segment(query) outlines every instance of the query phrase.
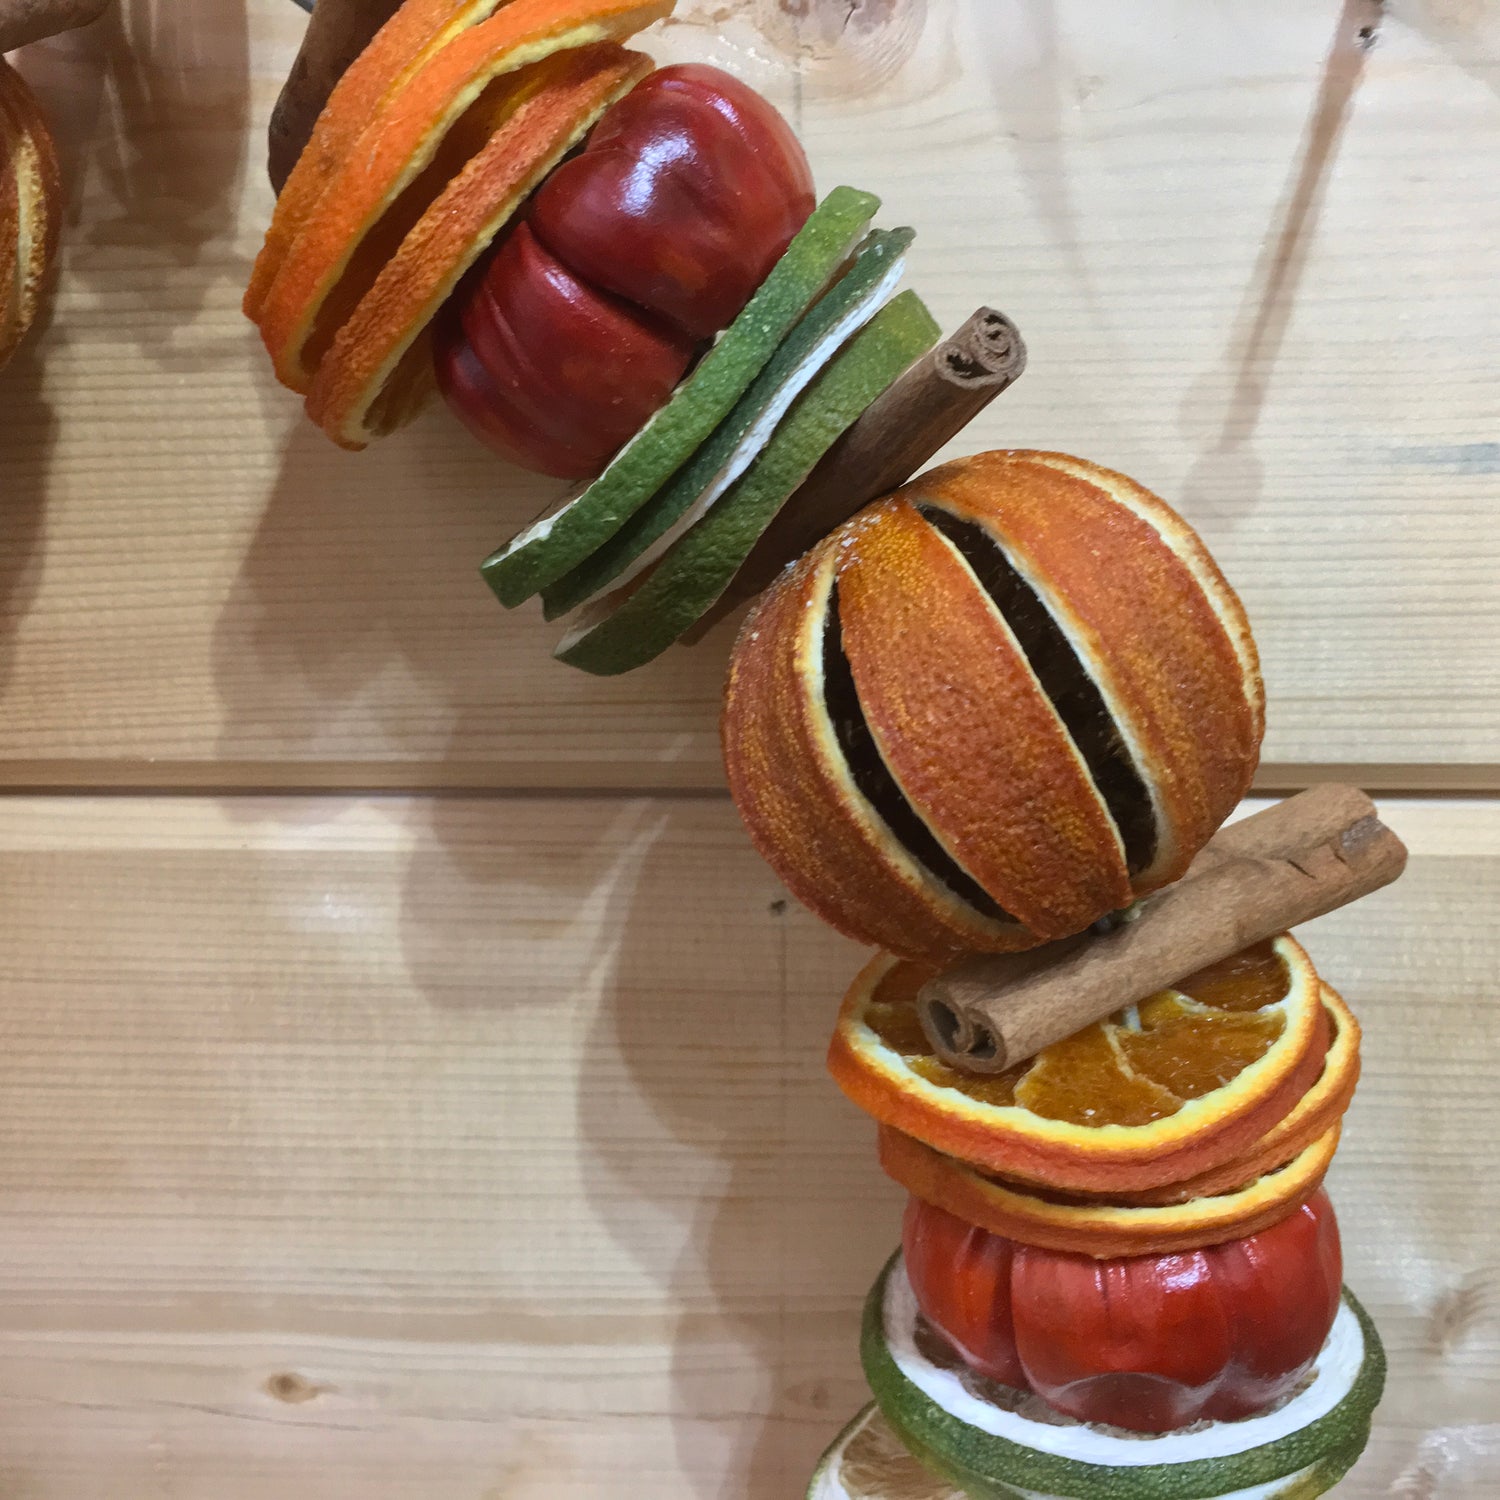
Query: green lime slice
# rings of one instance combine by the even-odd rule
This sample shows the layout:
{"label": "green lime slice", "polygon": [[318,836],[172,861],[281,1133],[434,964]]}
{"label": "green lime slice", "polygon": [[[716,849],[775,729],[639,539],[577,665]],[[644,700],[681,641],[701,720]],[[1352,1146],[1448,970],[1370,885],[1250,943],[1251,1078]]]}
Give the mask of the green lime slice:
{"label": "green lime slice", "polygon": [[618,579],[625,581],[659,557],[721,498],[753,461],[795,399],[855,332],[870,320],[898,284],[915,231],[906,228],[869,234],[851,266],[799,321],[728,416],[676,475],[583,563],[543,591],[544,611],[549,620],[574,608]]}
{"label": "green lime slice", "polygon": [[757,538],[835,440],[889,384],[939,337],[939,327],[915,293],[907,291],[891,300],[845,347],[790,410],[752,464],[726,495],[636,582],[588,606],[554,652],[555,657],[597,675],[615,675],[641,665],[662,653],[705,612],[728,584]]}
{"label": "green lime slice", "polygon": [[[1284,1404],[1242,1421],[1210,1423],[1147,1439],[1071,1422],[1044,1421],[985,1402],[954,1372],[932,1363],[918,1346],[916,1304],[898,1254],[879,1277],[866,1306],[861,1352],[867,1378],[886,1423],[921,1464],[975,1500],[1232,1500],[1310,1500],[1331,1488],[1349,1470],[1368,1439],[1370,1416],[1384,1389],[1385,1361],[1378,1333],[1348,1289],[1310,1382]],[[826,1484],[819,1494],[833,1500],[841,1493]]]}
{"label": "green lime slice", "polygon": [[577,567],[660,489],[710,435],[773,356],[780,342],[837,273],[880,205],[876,196],[848,187],[836,187],[813,212],[744,309],[668,401],[580,495],[528,527],[483,563],[481,573],[504,605],[514,607]]}

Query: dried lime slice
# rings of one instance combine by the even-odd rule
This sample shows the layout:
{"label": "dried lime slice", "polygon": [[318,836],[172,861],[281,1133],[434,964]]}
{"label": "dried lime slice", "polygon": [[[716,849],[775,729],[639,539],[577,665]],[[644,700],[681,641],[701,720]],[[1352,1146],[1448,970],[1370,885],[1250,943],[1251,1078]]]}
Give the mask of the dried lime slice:
{"label": "dried lime slice", "polygon": [[730,491],[653,566],[631,584],[586,607],[553,655],[596,675],[616,675],[643,664],[663,652],[714,603],[766,526],[841,433],[915,359],[938,340],[939,328],[917,294],[907,291],[894,298],[847,345],[790,410],[753,463]]}
{"label": "dried lime slice", "polygon": [[483,563],[481,573],[504,605],[511,608],[560,579],[597,550],[668,481],[710,435],[773,356],[782,339],[826,287],[880,206],[876,196],[851,188],[836,187],[814,211],[745,308],[669,400],[581,494],[525,529]]}
{"label": "dried lime slice", "polygon": [[625,583],[661,556],[721,498],[752,463],[794,401],[854,333],[868,323],[899,283],[914,230],[873,231],[849,268],[795,326],[725,420],[677,474],[588,559],[542,593],[547,619],[570,611],[616,580]]}

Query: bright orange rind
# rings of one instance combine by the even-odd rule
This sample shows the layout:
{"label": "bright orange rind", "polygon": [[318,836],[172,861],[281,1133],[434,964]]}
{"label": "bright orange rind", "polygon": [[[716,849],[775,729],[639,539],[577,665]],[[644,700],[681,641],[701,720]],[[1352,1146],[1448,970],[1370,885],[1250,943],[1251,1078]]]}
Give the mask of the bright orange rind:
{"label": "bright orange rind", "polygon": [[316,209],[328,183],[371,121],[420,66],[460,33],[487,18],[509,0],[406,0],[341,76],[318,117],[311,136],[282,187],[264,243],[253,268],[242,307],[247,317],[256,322],[266,295],[295,239]]}
{"label": "bright orange rind", "polygon": [[906,957],[942,963],[965,951],[1014,951],[1069,934],[1179,876],[1247,790],[1258,759],[1265,707],[1256,655],[1242,607],[1195,534],[1165,503],[1124,476],[1059,453],[991,451],[935,468],[845,523],[780,577],[746,620],[733,653],[721,731],[729,785],[753,843],[802,902],[844,934]]}
{"label": "bright orange rind", "polygon": [[[498,80],[562,51],[624,38],[669,13],[674,0],[511,0],[510,4],[432,50],[385,102],[331,171],[314,208],[305,213],[259,303],[257,320],[280,381],[305,394],[325,353],[393,255],[487,139],[494,101],[488,93]],[[287,214],[299,212],[300,195]]]}
{"label": "bright orange rind", "polygon": [[1187,1251],[1253,1234],[1285,1218],[1318,1189],[1334,1154],[1341,1129],[1337,1123],[1283,1165],[1227,1192],[1162,1206],[1130,1205],[1045,1195],[985,1174],[888,1127],[880,1129],[880,1161],[886,1173],[914,1195],[986,1230],[1022,1243],[1101,1258]]}
{"label": "bright orange rind", "polygon": [[431,357],[424,335],[442,304],[531,192],[610,105],[653,69],[652,59],[609,42],[565,52],[521,71],[504,97],[504,119],[408,234],[341,329],[320,364],[307,399],[308,416],[342,447],[356,449],[398,426],[431,384]]}

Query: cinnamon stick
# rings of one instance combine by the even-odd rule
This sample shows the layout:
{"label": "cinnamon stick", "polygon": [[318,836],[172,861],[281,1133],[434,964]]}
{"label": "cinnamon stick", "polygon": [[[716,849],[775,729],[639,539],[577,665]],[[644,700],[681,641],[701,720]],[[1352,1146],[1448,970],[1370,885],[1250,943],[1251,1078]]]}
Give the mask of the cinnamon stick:
{"label": "cinnamon stick", "polygon": [[98,19],[107,7],[109,0],[0,0],[0,53],[5,53],[65,31],[87,25]]}
{"label": "cinnamon stick", "polygon": [[1379,819],[1372,802],[1355,788],[1330,784],[1316,787],[1219,831],[1182,880],[1142,902],[1129,919],[1108,933],[1089,932],[1024,954],[975,956],[961,961],[925,985],[917,1000],[923,1028],[939,1056],[957,1068],[986,1073],[1000,1072],[1085,1027],[1257,942],[1368,894],[1398,878],[1406,862],[1406,847]]}
{"label": "cinnamon stick", "polygon": [[278,194],[311,135],[312,129],[338,80],[395,11],[402,0],[316,0],[299,52],[273,111],[268,134],[268,173]]}
{"label": "cinnamon stick", "polygon": [[985,407],[1025,371],[1026,347],[1017,327],[1002,314],[984,306],[894,382],[839,439],[772,521],[714,607],[681,639],[695,644],[723,617],[767,587],[786,566],[869,503],[905,482]]}

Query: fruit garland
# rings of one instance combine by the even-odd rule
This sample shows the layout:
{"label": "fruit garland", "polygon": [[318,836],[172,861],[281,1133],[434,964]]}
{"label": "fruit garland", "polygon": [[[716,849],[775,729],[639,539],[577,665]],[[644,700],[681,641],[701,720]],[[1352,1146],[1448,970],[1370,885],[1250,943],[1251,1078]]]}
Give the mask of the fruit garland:
{"label": "fruit garland", "polygon": [[1221,828],[1251,785],[1265,723],[1258,659],[1244,611],[1197,535],[1166,503],[1124,476],[1060,453],[983,453],[910,477],[1025,365],[1019,335],[985,308],[946,341],[915,292],[897,290],[913,230],[873,228],[879,200],[851,186],[816,197],[803,150],[772,106],[730,75],[699,65],[660,69],[621,43],[673,9],[666,0],[323,0],[272,126],[272,176],[281,192],[244,301],[278,373],[333,442],[356,449],[399,427],[437,390],[473,434],[512,463],[580,482],[576,494],[493,553],[481,571],[501,602],[570,617],[557,657],[592,673],[630,671],[754,598],[730,660],[722,724],[727,779],[752,840],[792,892],[838,930],[880,950],[846,995],[828,1057],[837,1084],[879,1122],[880,1163],[910,1194],[900,1250],[869,1295],[861,1351],[876,1402],[831,1447],[808,1494],[826,1500],[921,1496],[1260,1497],[1322,1494],[1359,1456],[1384,1376],[1379,1337],[1342,1282],[1338,1227],[1322,1185],[1360,1071],[1356,1018],[1285,929],[1395,879],[1405,853],[1360,793],[1328,787]]}

